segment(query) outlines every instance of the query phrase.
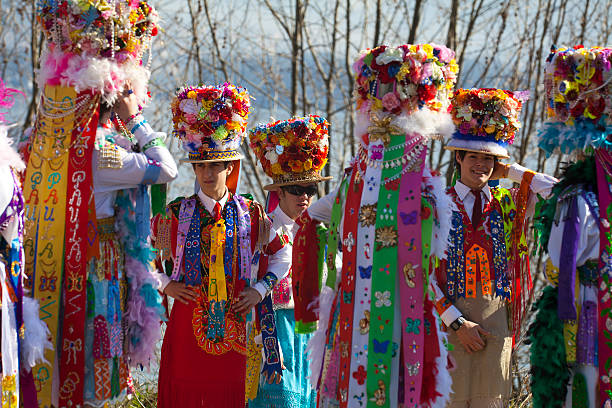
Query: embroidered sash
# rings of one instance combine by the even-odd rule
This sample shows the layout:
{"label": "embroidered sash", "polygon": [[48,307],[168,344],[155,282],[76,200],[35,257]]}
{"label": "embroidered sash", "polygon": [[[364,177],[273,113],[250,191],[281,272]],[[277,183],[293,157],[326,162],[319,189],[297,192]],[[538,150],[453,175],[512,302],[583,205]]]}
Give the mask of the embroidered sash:
{"label": "embroidered sash", "polygon": [[[397,210],[398,241],[397,246],[398,271],[401,314],[403,365],[400,369],[404,371],[404,402],[406,406],[417,406],[420,402],[420,396],[422,385],[422,366],[424,362],[424,340],[425,336],[424,323],[424,296],[427,289],[424,284],[424,277],[428,269],[428,259],[422,254],[430,252],[423,249],[422,243],[423,233],[421,219],[421,185],[423,168],[427,150],[425,147],[421,152],[415,168],[402,175]],[[430,219],[429,224],[429,241],[430,241],[432,225]],[[373,305],[380,308],[379,300]]]}
{"label": "embroidered sash", "polygon": [[[201,242],[201,225],[200,212],[196,207],[190,220],[189,228],[187,232],[186,240],[183,247],[184,249],[185,262],[184,267],[184,283],[193,286],[201,285],[201,257],[200,259],[201,250],[200,246]],[[179,233],[177,239],[182,236]],[[179,260],[174,264],[178,264]]]}
{"label": "embroidered sash", "polygon": [[360,164],[356,162],[350,181],[346,198],[344,214],[343,237],[342,241],[343,255],[342,276],[339,288],[340,293],[339,300],[339,339],[340,355],[338,393],[337,397],[340,403],[340,408],[346,408],[348,404],[348,393],[351,362],[354,312],[356,256],[357,247],[354,234],[357,230],[359,215],[359,206],[364,183],[361,179],[357,168]]}
{"label": "embroidered sash", "polygon": [[[224,247],[229,244],[234,240],[226,241],[226,223],[224,218],[220,218],[213,226],[210,233],[209,277],[208,288],[209,316],[208,325],[207,338],[212,341],[223,338],[225,326],[225,306],[228,299],[227,295],[226,274],[224,263]],[[231,257],[229,266],[231,268]]]}
{"label": "embroidered sash", "polygon": [[[74,290],[68,291],[65,305],[69,308],[64,315],[66,328],[62,332],[68,341],[82,342],[83,328],[75,326],[77,318],[84,321],[85,297],[76,285],[68,286],[84,276],[84,270],[79,268],[85,263],[86,251],[85,246],[86,236],[83,232],[87,225],[87,209],[90,203],[91,184],[86,184],[86,173],[91,173],[91,155],[86,153],[94,143],[92,135],[96,127],[90,120],[97,104],[92,104],[92,112],[84,113],[85,122],[76,126],[74,113],[64,115],[65,111],[74,107],[77,94],[73,88],[46,85],[42,98],[47,98],[62,108],[50,110],[49,115],[41,115],[38,120],[33,138],[32,153],[29,158],[24,184],[24,195],[26,199],[26,216],[29,220],[26,229],[24,246],[26,259],[26,273],[32,283],[32,295],[39,300],[41,318],[49,327],[53,349],[46,351],[45,357],[48,362],[37,365],[33,371],[38,390],[39,403],[43,406],[51,406],[51,387],[56,350],[64,348],[57,338],[60,319],[59,310],[65,269],[64,258],[70,259],[71,263],[67,268],[66,287]],[[83,404],[84,356],[80,350],[71,364],[64,358],[56,365],[60,368],[60,385],[59,394],[60,402],[70,400],[76,405]],[[66,370],[68,366],[72,369],[69,378]],[[52,118],[53,114],[62,114]],[[71,333],[68,328],[76,330]]]}
{"label": "embroidered sash", "polygon": [[612,219],[612,178],[609,173],[612,169],[608,163],[612,163],[612,154],[608,150],[598,149],[596,159],[599,208],[599,217],[601,221],[600,230],[600,250],[598,288],[598,305],[600,309],[598,323],[598,335],[599,385],[599,398],[602,405],[611,400],[612,384],[609,380],[612,375],[612,346],[609,341],[611,336],[611,331],[608,323],[612,317],[612,237],[609,223]]}
{"label": "embroidered sash", "polygon": [[[172,280],[178,281],[181,275],[182,269],[181,270],[183,256],[185,248],[185,243],[190,226],[191,221],[196,207],[196,198],[189,198],[182,201],[180,207],[178,221],[177,240],[175,254],[176,255],[171,276]],[[198,225],[198,231],[201,226]]]}

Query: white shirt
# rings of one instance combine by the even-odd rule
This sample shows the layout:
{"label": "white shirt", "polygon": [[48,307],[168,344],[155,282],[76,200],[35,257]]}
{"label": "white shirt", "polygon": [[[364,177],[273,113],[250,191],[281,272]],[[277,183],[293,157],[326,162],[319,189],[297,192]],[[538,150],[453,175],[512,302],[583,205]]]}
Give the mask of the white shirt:
{"label": "white shirt", "polygon": [[[577,196],[579,231],[576,264],[577,267],[584,265],[589,260],[598,260],[599,256],[600,232],[595,216],[592,214],[588,205],[582,196]],[[565,224],[565,218],[569,209],[569,203],[563,202],[557,209],[557,213],[550,232],[548,247],[549,256],[554,266],[558,268],[560,265],[560,259],[564,228]]]}
{"label": "white shirt", "polygon": [[[282,210],[279,204],[275,210],[268,214],[268,215],[272,221],[272,227],[281,235],[286,235],[289,241],[287,246],[292,247],[295,235],[300,227]],[[293,309],[294,305],[293,293],[290,290],[290,299],[288,303],[282,306],[282,308]],[[292,287],[292,278],[288,277],[288,285]],[[289,268],[286,275],[288,276],[290,270]]]}
{"label": "white shirt", "polygon": [[[145,152],[138,153],[119,148],[122,165],[119,169],[108,168],[98,169],[100,150],[94,149],[92,162],[94,195],[97,218],[106,218],[114,215],[114,206],[117,190],[136,188],[141,184],[149,166],[149,160],[154,160],[160,167],[160,172],[156,182],[160,184],[168,183],[176,178],[178,173],[176,164],[171,154],[165,146],[156,146],[148,148]],[[166,134],[153,131],[149,124],[145,123],[134,131],[133,133],[140,146],[144,146],[151,141],[159,137],[164,138]],[[104,137],[109,130],[99,127],[97,131],[96,138]]]}

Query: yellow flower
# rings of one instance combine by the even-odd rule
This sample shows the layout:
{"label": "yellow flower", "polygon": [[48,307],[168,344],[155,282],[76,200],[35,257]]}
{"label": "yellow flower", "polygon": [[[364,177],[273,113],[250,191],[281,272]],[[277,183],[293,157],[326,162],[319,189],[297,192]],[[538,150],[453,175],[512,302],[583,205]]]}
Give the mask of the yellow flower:
{"label": "yellow flower", "polygon": [[400,68],[400,69],[396,75],[395,78],[399,81],[400,81],[410,73],[410,63],[406,62],[404,62]]}
{"label": "yellow flower", "polygon": [[238,129],[240,128],[240,124],[238,122],[234,121],[229,121],[224,125],[227,129],[231,131],[232,130]]}
{"label": "yellow flower", "polygon": [[271,170],[273,174],[277,174],[279,175],[283,174],[283,171],[281,167],[280,163],[276,162],[278,163],[274,163],[271,167]]}
{"label": "yellow flower", "polygon": [[192,90],[187,93],[187,97],[190,99],[196,99],[197,95],[195,91]]}
{"label": "yellow flower", "polygon": [[422,48],[427,54],[427,57],[428,59],[433,57],[433,47],[429,44],[424,44],[423,43]]}
{"label": "yellow flower", "polygon": [[307,171],[311,169],[312,167],[312,161],[311,159],[307,159],[304,163],[303,166],[305,171]]}
{"label": "yellow flower", "polygon": [[289,142],[288,141],[285,137],[280,137],[279,140],[279,144],[284,147],[285,147],[289,146]]}
{"label": "yellow flower", "polygon": [[485,131],[490,134],[495,132],[495,126],[491,124],[490,124],[485,127]]}

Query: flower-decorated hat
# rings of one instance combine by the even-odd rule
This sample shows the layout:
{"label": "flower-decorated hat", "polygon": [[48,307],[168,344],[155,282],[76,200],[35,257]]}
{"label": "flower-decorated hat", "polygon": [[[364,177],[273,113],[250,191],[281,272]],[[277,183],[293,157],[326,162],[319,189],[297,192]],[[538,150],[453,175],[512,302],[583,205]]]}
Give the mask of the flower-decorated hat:
{"label": "flower-decorated hat", "polygon": [[97,1],[65,0],[37,0],[37,18],[40,23],[47,42],[47,47],[44,51],[39,79],[42,88],[44,84],[72,86],[78,91],[90,89],[100,92],[104,100],[111,104],[127,83],[143,103],[148,99],[146,87],[149,76],[149,69],[142,64],[143,53],[150,49],[152,38],[157,35],[157,25],[158,17],[155,9],[144,0],[101,0]]}
{"label": "flower-decorated hat", "polygon": [[331,177],[323,177],[319,174],[327,161],[329,146],[328,128],[330,124],[324,119],[315,115],[306,116],[265,124],[261,124],[249,131],[250,145],[261,163],[266,174],[273,179],[273,183],[263,187],[267,190],[273,190],[281,186],[297,184],[307,184],[331,179]]}
{"label": "flower-decorated hat", "polygon": [[552,49],[546,61],[544,84],[548,103],[547,110],[548,121],[539,130],[539,146],[549,155],[557,149],[564,153],[570,153],[575,150],[581,150],[591,147],[612,149],[612,142],[607,139],[612,132],[612,48],[603,48],[599,47],[587,48],[577,46],[572,48]]}
{"label": "flower-decorated hat", "polygon": [[414,45],[406,44],[395,47],[383,45],[363,51],[353,66],[355,74],[355,84],[354,91],[358,110],[379,111],[397,114],[401,112],[410,114],[423,109],[438,112],[446,112],[455,82],[458,70],[458,66],[455,61],[455,53],[451,50],[444,46],[432,44],[422,44]]}
{"label": "flower-decorated hat", "polygon": [[190,163],[238,160],[244,158],[239,150],[245,134],[250,107],[250,99],[247,90],[227,83],[222,85],[212,86],[184,87],[178,91],[171,104],[173,117],[174,135],[181,140],[183,148],[188,154],[188,158],[180,161]]}
{"label": "flower-decorated hat", "polygon": [[519,117],[523,104],[528,98],[528,92],[515,92],[492,88],[478,88],[476,89],[459,89],[453,94],[451,113],[456,129],[446,148],[450,150],[461,150],[485,153],[504,158],[509,158],[507,147],[513,143],[516,132],[521,128]]}

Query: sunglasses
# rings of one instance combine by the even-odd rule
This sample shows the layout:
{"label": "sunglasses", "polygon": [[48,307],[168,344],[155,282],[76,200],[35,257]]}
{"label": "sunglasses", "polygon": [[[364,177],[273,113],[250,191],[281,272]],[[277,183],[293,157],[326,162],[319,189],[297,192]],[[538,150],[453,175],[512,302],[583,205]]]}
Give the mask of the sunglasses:
{"label": "sunglasses", "polygon": [[291,185],[289,186],[285,186],[281,187],[282,190],[290,194],[297,196],[301,196],[305,194],[310,197],[311,197],[317,194],[318,190],[316,185],[303,186],[299,185]]}

